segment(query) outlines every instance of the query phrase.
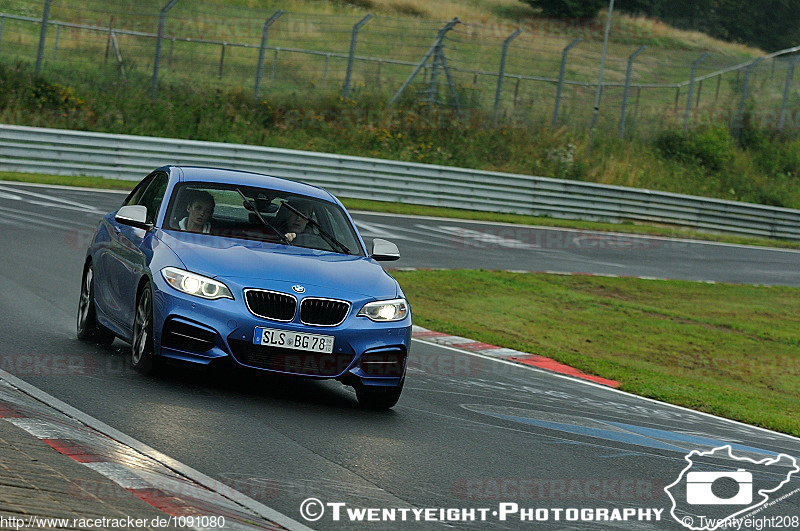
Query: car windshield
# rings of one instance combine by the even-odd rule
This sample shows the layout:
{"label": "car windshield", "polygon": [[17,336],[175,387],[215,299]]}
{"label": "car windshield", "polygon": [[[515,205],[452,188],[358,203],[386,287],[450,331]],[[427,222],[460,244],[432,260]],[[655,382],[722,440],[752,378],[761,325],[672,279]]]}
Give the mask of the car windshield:
{"label": "car windshield", "polygon": [[277,190],[230,184],[204,183],[191,182],[178,185],[173,192],[164,223],[164,228],[170,230],[202,233],[213,236],[265,241],[346,254],[364,256],[355,231],[341,207],[330,202]]}

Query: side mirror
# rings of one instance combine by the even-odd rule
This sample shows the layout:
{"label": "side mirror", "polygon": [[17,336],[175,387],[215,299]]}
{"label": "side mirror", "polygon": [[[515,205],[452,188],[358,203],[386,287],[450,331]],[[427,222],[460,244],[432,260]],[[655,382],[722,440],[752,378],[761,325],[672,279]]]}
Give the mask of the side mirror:
{"label": "side mirror", "polygon": [[392,261],[400,259],[400,253],[398,247],[392,242],[379,238],[375,238],[373,241],[373,249],[370,257],[377,261]]}
{"label": "side mirror", "polygon": [[115,215],[115,221],[122,224],[145,230],[152,228],[152,225],[146,222],[147,216],[147,208],[142,205],[128,205],[120,208]]}

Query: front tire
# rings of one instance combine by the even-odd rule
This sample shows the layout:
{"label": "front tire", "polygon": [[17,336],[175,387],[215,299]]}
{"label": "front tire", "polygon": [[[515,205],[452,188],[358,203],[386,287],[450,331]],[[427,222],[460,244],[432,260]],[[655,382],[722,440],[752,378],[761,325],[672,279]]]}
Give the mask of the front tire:
{"label": "front tire", "polygon": [[94,280],[93,267],[90,262],[85,269],[83,275],[77,317],[77,337],[83,341],[92,341],[100,344],[109,345],[114,341],[115,335],[109,330],[97,322],[96,309],[94,298]]}
{"label": "front tire", "polygon": [[390,409],[396,405],[402,392],[404,384],[404,378],[399,385],[395,387],[375,387],[360,385],[355,386],[357,399],[362,408],[373,410],[385,410]]}
{"label": "front tire", "polygon": [[147,283],[142,289],[137,301],[133,327],[133,335],[131,345],[131,364],[134,369],[139,372],[146,375],[152,372],[154,367],[153,317],[153,296],[151,284]]}

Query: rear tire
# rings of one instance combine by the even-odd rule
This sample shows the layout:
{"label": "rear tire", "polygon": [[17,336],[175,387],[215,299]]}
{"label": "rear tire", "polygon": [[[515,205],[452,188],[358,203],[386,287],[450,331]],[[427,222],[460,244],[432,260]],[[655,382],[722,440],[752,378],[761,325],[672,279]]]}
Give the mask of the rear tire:
{"label": "rear tire", "polygon": [[375,387],[360,385],[360,384],[355,387],[357,399],[362,408],[373,410],[385,410],[390,409],[396,405],[402,392],[404,382],[404,378],[400,385],[393,387]]}
{"label": "rear tire", "polygon": [[96,309],[94,298],[94,280],[93,267],[90,262],[85,269],[82,280],[77,319],[77,337],[83,341],[90,341],[105,345],[109,345],[114,341],[115,335],[109,330],[97,322]]}
{"label": "rear tire", "polygon": [[137,371],[143,374],[149,374],[153,371],[154,365],[153,320],[153,297],[151,284],[147,283],[142,289],[137,301],[133,327],[133,335],[131,345],[131,365]]}

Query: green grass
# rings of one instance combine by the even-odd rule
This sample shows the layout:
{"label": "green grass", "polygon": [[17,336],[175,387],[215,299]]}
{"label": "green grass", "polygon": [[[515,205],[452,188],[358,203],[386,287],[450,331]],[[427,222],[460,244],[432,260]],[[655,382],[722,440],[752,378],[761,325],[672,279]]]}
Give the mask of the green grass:
{"label": "green grass", "polygon": [[[450,33],[448,56],[465,107],[479,106],[486,110],[493,106],[502,40],[520,25],[526,30],[511,44],[506,73],[557,78],[563,48],[577,36],[584,40],[572,54],[567,71],[569,80],[590,83],[597,79],[597,62],[602,48],[601,21],[570,22],[535,18],[536,11],[514,0],[483,0],[472,2],[408,0],[369,0],[360,2],[205,0],[177,3],[166,19],[166,35],[192,39],[190,43],[178,41],[165,47],[161,75],[163,85],[184,84],[234,90],[251,90],[254,84],[257,49],[226,46],[222,76],[219,71],[222,49],[220,45],[198,44],[197,39],[259,46],[263,21],[280,8],[286,10],[270,30],[269,41],[272,46],[348,54],[353,23],[368,13],[378,15],[359,31],[358,54],[362,56],[414,64],[421,59],[444,20],[457,16],[465,23]],[[760,50],[714,40],[699,33],[676,30],[654,20],[617,15],[605,75],[608,82],[624,82],[627,56],[642,43],[650,47],[637,61],[634,83],[674,83],[687,81],[687,68],[703,50],[713,50],[715,54],[704,63],[702,73],[738,64],[762,54]],[[284,52],[278,62],[274,82],[264,84],[262,95],[282,97],[299,92],[338,93],[344,80],[346,61],[340,58],[326,60],[323,56]],[[61,31],[58,58],[51,57],[50,50],[56,46],[52,30],[49,34],[45,70],[67,70],[69,78],[91,72],[93,76],[119,77],[113,59],[106,63],[107,37],[105,32]],[[503,94],[502,113],[514,116],[532,114],[550,118],[555,91],[552,83],[526,81],[517,85],[509,78]],[[355,64],[353,90],[379,92],[387,100],[411,72],[411,66],[362,61]],[[114,3],[114,28],[154,32],[156,15],[163,6],[159,0],[123,1]],[[120,34],[119,44],[129,80],[149,81],[153,65],[152,40]],[[7,63],[20,59],[32,62],[40,34],[36,24],[8,21],[4,36],[7,44],[0,49]],[[52,5],[51,19],[106,28],[110,21],[109,8],[102,0],[88,0],[79,5],[62,2]],[[637,95],[635,106],[642,124],[647,126],[673,112],[673,89],[645,89],[640,107]],[[566,90],[562,118],[573,125],[585,123],[593,107],[593,90]],[[781,76],[763,75],[751,81],[764,106],[776,107],[780,101]],[[736,104],[739,86],[730,75],[712,97],[706,96],[700,107],[730,108]],[[615,130],[622,90],[609,86],[599,123]],[[5,12],[36,16],[38,7],[19,0],[3,0],[0,7]],[[267,64],[267,77],[271,77],[271,52]],[[473,69],[491,74],[475,75],[465,71]],[[768,91],[756,85],[770,80]]]}
{"label": "green grass", "polygon": [[[592,222],[513,214],[471,211],[457,209],[339,197],[348,210],[357,210],[480,221],[567,228],[591,231],[618,232],[632,234],[643,234],[674,238],[682,238],[715,241],[726,243],[769,247],[800,248],[800,242],[792,242],[781,240],[743,237],[714,233],[692,231],[687,229],[660,227],[649,225],[619,224]],[[131,190],[137,181],[120,180],[86,176],[62,176],[41,174],[6,172],[0,172],[0,181],[28,182],[35,183],[108,189]]]}
{"label": "green grass", "polygon": [[606,135],[597,135],[591,155],[586,135],[561,128],[553,130],[541,121],[494,128],[490,116],[479,110],[471,110],[465,122],[450,114],[413,106],[387,110],[386,101],[376,94],[360,93],[358,101],[329,94],[301,93],[254,102],[251,92],[221,92],[205,86],[170,85],[153,101],[146,84],[118,83],[101,77],[77,82],[71,70],[49,71],[46,78],[32,76],[29,64],[0,64],[0,119],[1,123],[248,144],[363,156],[586,181],[795,208],[800,208],[800,140],[792,133],[777,135],[756,129],[746,131],[739,143],[732,141],[725,129],[713,128],[681,134],[664,133],[654,139],[622,140]]}
{"label": "green grass", "polygon": [[[676,139],[663,131],[680,130],[685,88],[677,99],[674,89],[648,89],[630,101],[627,141],[615,137],[622,90],[606,88],[594,144],[590,149],[587,131],[594,93],[591,88],[572,86],[565,91],[559,128],[550,127],[555,91],[553,83],[505,82],[500,127],[494,124],[491,111],[496,85],[495,76],[455,75],[467,118],[458,121],[446,110],[431,110],[409,94],[391,109],[387,102],[411,68],[387,64],[357,64],[349,99],[341,97],[343,61],[333,58],[323,75],[324,57],[289,54],[278,60],[274,84],[265,83],[258,102],[253,97],[256,50],[227,48],[223,80],[217,79],[221,47],[187,42],[164,47],[158,98],[150,95],[153,41],[120,36],[127,76],[123,81],[114,60],[105,61],[107,34],[61,30],[58,56],[54,58],[55,32],[49,31],[42,78],[31,74],[38,35],[37,26],[7,19],[0,48],[0,123],[262,145],[570,179],[796,208],[800,208],[800,149],[798,113],[792,114],[784,136],[760,129],[758,113],[739,142],[731,141],[727,131],[700,115],[695,122],[700,129]],[[168,34],[259,44],[263,17],[282,7],[288,9],[269,34],[271,45],[347,51],[353,22],[371,10],[378,14],[359,32],[358,55],[383,56],[401,45],[404,60],[416,59],[427,50],[440,21],[460,13],[467,24],[452,35],[452,64],[495,72],[506,29],[523,23],[528,30],[512,43],[506,72],[556,76],[563,46],[578,35],[586,38],[570,57],[568,78],[591,82],[595,79],[600,39],[532,16],[536,13],[516,0],[489,0],[426,2],[422,0],[361,0],[353,2],[207,0],[178,3],[168,18]],[[617,21],[606,74],[607,81],[620,81],[628,54],[644,41],[651,47],[636,60],[636,81],[685,81],[688,67],[701,50],[714,49],[702,68],[713,69],[755,57],[760,51],[712,40],[701,34],[677,31],[655,21],[622,16]],[[700,110],[737,108],[742,82],[730,73],[718,87],[712,81],[696,90]],[[751,93],[774,112],[783,84],[783,65],[766,61],[750,80]],[[156,0],[115,3],[115,27],[148,30],[162,4]],[[108,10],[101,0],[88,0],[83,4],[53,3],[52,19],[104,25],[110,22]],[[0,10],[32,16],[38,7],[19,0],[0,0]],[[792,95],[789,109],[796,109],[800,99]],[[269,53],[265,79],[270,77],[272,57]],[[409,6],[420,13],[404,17]]]}
{"label": "green grass", "polygon": [[108,189],[127,190],[132,190],[138,181],[129,181],[87,176],[64,176],[44,174],[24,173],[10,172],[0,171],[0,181],[23,182],[68,186]]}
{"label": "green grass", "polygon": [[414,322],[423,327],[552,358],[592,374],[619,381],[625,391],[798,436],[800,430],[800,288],[763,287],[669,281],[658,281],[459,270],[455,271],[393,271],[412,305]]}

